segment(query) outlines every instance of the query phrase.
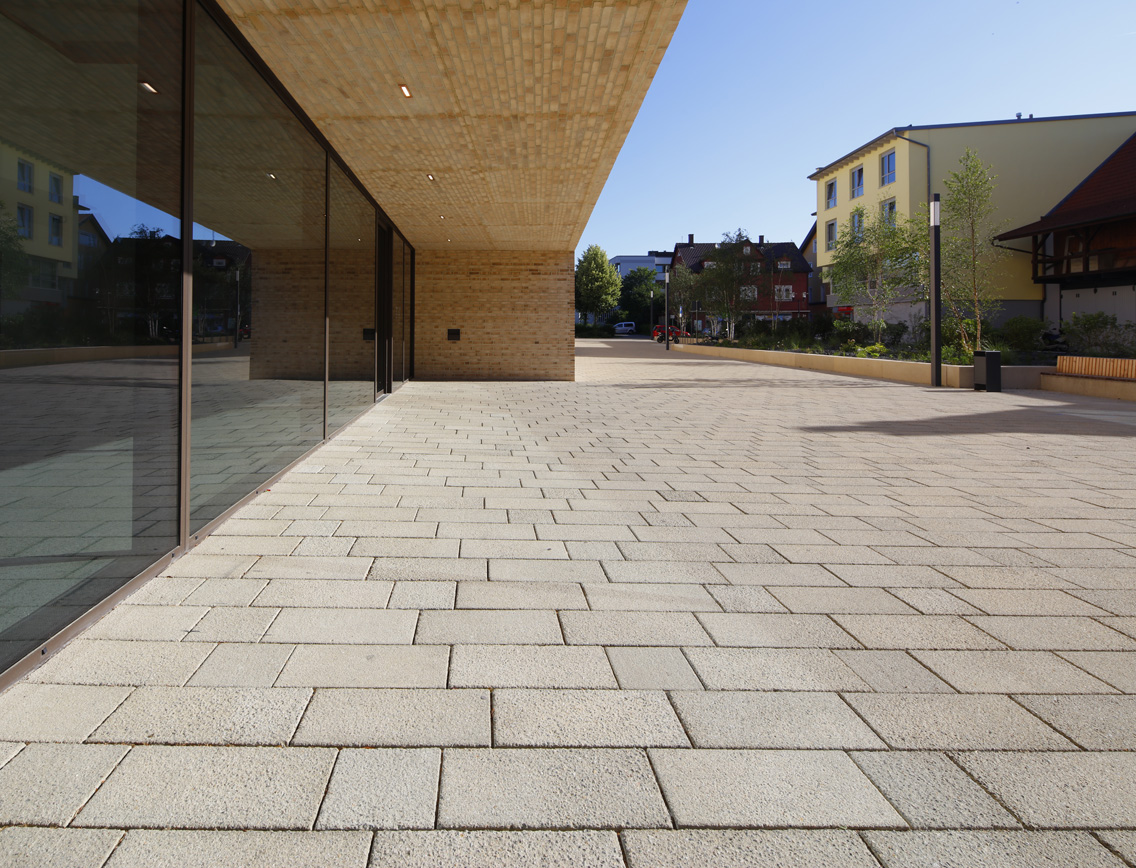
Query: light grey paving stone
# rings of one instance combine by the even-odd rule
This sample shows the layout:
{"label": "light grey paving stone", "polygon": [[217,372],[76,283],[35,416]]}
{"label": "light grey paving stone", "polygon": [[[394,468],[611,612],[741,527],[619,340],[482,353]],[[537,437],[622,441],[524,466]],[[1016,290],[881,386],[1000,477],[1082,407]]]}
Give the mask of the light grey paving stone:
{"label": "light grey paving stone", "polygon": [[82,742],[114,711],[131,692],[129,687],[40,684],[17,682],[0,695],[0,740],[10,741],[67,742]]}
{"label": "light grey paving stone", "polygon": [[609,690],[500,689],[494,692],[493,713],[494,747],[588,747],[689,746],[689,741],[663,691]]}
{"label": "light grey paving stone", "polygon": [[953,616],[915,615],[834,615],[833,619],[867,648],[887,650],[908,649],[944,649],[1005,650],[1005,645],[961,618]]}
{"label": "light grey paving stone", "polygon": [[1029,551],[1039,559],[1059,567],[1090,567],[1132,569],[1131,562],[1136,559],[1127,554],[1133,549],[1116,550],[1112,549],[1085,549],[1036,548]]}
{"label": "light grey paving stone", "polygon": [[823,649],[713,648],[688,648],[685,653],[700,679],[709,690],[858,691],[871,688],[831,651]]}
{"label": "light grey paving stone", "polygon": [[1124,693],[1136,693],[1136,655],[1132,652],[1064,652],[1061,656],[1092,675]]}
{"label": "light grey paving stone", "polygon": [[1136,753],[1116,753],[1082,752],[1071,753],[964,753],[958,755],[959,761],[983,786],[1026,823],[1037,828],[1131,828],[1136,826]]}
{"label": "light grey paving stone", "polygon": [[370,868],[522,868],[624,868],[624,862],[615,832],[585,831],[441,831],[425,832],[380,831],[375,833]]}
{"label": "light grey paving stone", "polygon": [[892,751],[867,751],[851,753],[853,760],[913,827],[925,829],[1006,828],[1020,828],[1020,823],[943,754],[930,752]]}
{"label": "light grey paving stone", "polygon": [[704,562],[727,562],[732,560],[718,544],[704,543],[621,542],[616,545],[624,558],[631,561]]}
{"label": "light grey paving stone", "polygon": [[563,638],[555,612],[540,610],[504,610],[473,609],[446,611],[425,611],[421,613],[414,639],[415,644],[512,644],[516,645],[563,644]]}
{"label": "light grey paving stone", "polygon": [[933,750],[1069,750],[1074,745],[1005,696],[973,695],[865,694],[848,694],[846,700],[891,747],[902,749]]}
{"label": "light grey paving stone", "polygon": [[835,564],[830,568],[833,573],[853,587],[909,588],[907,589],[959,587],[959,583],[932,567],[919,565],[861,565]]}
{"label": "light grey paving stone", "polygon": [[297,537],[284,537],[244,535],[224,536],[213,535],[201,541],[196,548],[200,550],[200,554],[205,556],[218,555],[286,556],[292,554],[301,542]]}
{"label": "light grey paving stone", "polygon": [[455,604],[457,582],[425,580],[421,581],[402,581],[396,582],[387,605],[392,609],[453,609]]}
{"label": "light grey paving stone", "polygon": [[496,540],[462,539],[461,544],[461,557],[496,559],[568,559],[569,555],[564,543],[557,540]]}
{"label": "light grey paving stone", "polygon": [[1012,648],[1028,650],[1136,651],[1136,641],[1092,619],[1084,617],[973,616],[968,619],[971,623],[997,638]]}
{"label": "light grey paving stone", "polygon": [[390,599],[394,583],[382,581],[329,580],[305,579],[278,579],[267,583],[251,603],[255,607],[291,607],[314,608],[331,605],[337,608],[385,608]]}
{"label": "light grey paving stone", "polygon": [[297,557],[342,557],[349,556],[357,541],[356,537],[311,537],[303,538],[291,554]]}
{"label": "light grey paving stone", "polygon": [[192,642],[255,642],[260,640],[278,614],[279,610],[268,608],[253,608],[230,606],[221,606],[209,610],[206,614],[185,636],[183,641]]}
{"label": "light grey paving stone", "polygon": [[607,647],[607,654],[620,686],[623,690],[693,690],[702,689],[702,685],[679,647]]}
{"label": "light grey paving stone", "polygon": [[765,750],[683,750],[652,748],[648,752],[677,826],[710,827],[774,827],[907,828],[906,823],[843,751]]}
{"label": "light grey paving stone", "polygon": [[230,536],[260,536],[275,537],[288,528],[291,523],[285,520],[263,520],[230,518],[214,531],[214,535],[223,537]]}
{"label": "light grey paving stone", "polygon": [[90,639],[178,641],[209,611],[205,607],[148,605],[144,606],[118,605],[85,632],[84,637]]}
{"label": "light grey paving stone", "polygon": [[240,578],[259,560],[254,556],[218,555],[202,554],[192,551],[173,562],[162,575],[177,577],[212,578]]}
{"label": "light grey paving stone", "polygon": [[10,759],[18,754],[25,746],[24,744],[12,742],[0,742],[0,767],[7,763]]}
{"label": "light grey paving stone", "polygon": [[130,830],[116,851],[106,868],[248,868],[326,868],[333,865],[345,868],[366,868],[371,835],[367,832],[276,832],[250,831]]}
{"label": "light grey paving stone", "polygon": [[676,691],[671,694],[671,699],[695,747],[708,748],[880,749],[886,746],[836,694],[779,692],[761,693],[750,691]]}
{"label": "light grey paving stone", "polygon": [[460,581],[483,580],[488,578],[487,563],[484,559],[383,557],[376,558],[368,576],[372,579],[391,581]]}
{"label": "light grey paving stone", "polygon": [[588,604],[594,610],[643,611],[681,611],[686,612],[703,611],[718,612],[722,609],[704,587],[696,585],[673,584],[648,584],[606,583],[583,585]]}
{"label": "light grey paving stone", "polygon": [[887,558],[889,562],[908,565],[927,565],[936,566],[957,565],[974,566],[997,565],[995,561],[988,555],[971,548],[938,546],[930,547],[925,546],[907,547],[880,546],[875,549],[879,556]]}
{"label": "light grey paving stone", "polygon": [[835,650],[835,654],[875,691],[886,693],[954,693],[953,688],[904,651],[848,650]]}
{"label": "light grey paving stone", "polygon": [[842,613],[855,614],[915,614],[915,610],[881,588],[776,587],[770,591],[790,612],[830,614]]}
{"label": "light grey paving stone", "polygon": [[[373,537],[358,537],[351,551],[352,557],[401,558],[420,558],[443,559],[459,557],[460,541],[454,539]],[[471,552],[470,557],[479,557]]]}
{"label": "light grey paving stone", "polygon": [[806,545],[778,544],[772,548],[788,562],[800,564],[895,564],[896,560],[878,551],[865,546],[845,545]]}
{"label": "light grey paving stone", "polygon": [[685,612],[594,612],[566,611],[559,614],[566,643],[572,645],[681,646],[710,645],[711,641],[692,613]]}
{"label": "light grey paving stone", "polygon": [[860,648],[859,642],[840,628],[833,620],[823,615],[708,613],[697,616],[716,644],[723,646],[755,647]]}
{"label": "light grey paving stone", "polygon": [[860,838],[854,832],[834,830],[723,830],[629,830],[623,834],[629,868],[689,868],[693,866],[713,866],[717,868],[753,868],[757,866],[777,866],[781,868],[878,868],[878,864]]}
{"label": "light grey paving stone", "polygon": [[598,560],[575,560],[493,559],[488,562],[488,573],[490,580],[505,582],[553,582],[557,583],[606,582],[607,578]]}
{"label": "light grey paving stone", "polygon": [[630,561],[612,560],[603,562],[603,569],[610,581],[618,583],[678,584],[682,583],[697,584],[725,583],[725,580],[712,564],[675,561],[661,561],[639,560]]}
{"label": "light grey paving stone", "polygon": [[981,614],[980,610],[962,600],[945,590],[938,588],[889,588],[891,593],[921,613],[928,615],[962,615]]}
{"label": "light grey paving stone", "polygon": [[526,646],[498,645],[454,645],[450,665],[449,687],[614,688],[618,685],[602,647]]}
{"label": "light grey paving stone", "polygon": [[344,646],[330,645],[301,645],[296,647],[277,679],[275,686],[330,687],[446,687],[449,652],[445,647],[361,645]]}
{"label": "light grey paving stone", "polygon": [[308,608],[286,608],[281,610],[263,637],[263,641],[302,644],[409,644],[413,639],[418,616],[415,611],[369,609]]}
{"label": "light grey paving stone", "polygon": [[111,685],[164,685],[175,686],[184,684],[210,653],[213,647],[203,643],[157,642],[121,640],[93,640],[81,638],[73,641],[28,676],[28,682],[51,683]]}
{"label": "light grey paving stone", "polygon": [[1130,863],[1136,862],[1136,831],[1107,831],[1103,830],[1096,833],[1105,843]]}
{"label": "light grey paving stone", "polygon": [[1105,611],[1062,591],[1041,589],[1021,590],[957,589],[953,594],[991,615],[1044,616],[1105,615]]}
{"label": "light grey paving stone", "polygon": [[588,602],[579,584],[563,582],[505,582],[492,581],[486,582],[460,583],[457,588],[456,609],[588,609]]}
{"label": "light grey paving stone", "polygon": [[490,698],[487,690],[465,689],[322,689],[316,690],[293,739],[293,744],[365,747],[476,746],[491,746]]}
{"label": "light grey paving stone", "polygon": [[0,824],[61,826],[67,824],[125,756],[130,748],[120,745],[44,744],[30,744],[0,769]]}
{"label": "light grey paving stone", "polygon": [[438,786],[441,750],[434,748],[404,749],[387,748],[383,749],[347,749],[340,751],[316,823],[316,829],[433,829],[438,798]]}
{"label": "light grey paving stone", "polygon": [[847,587],[845,582],[819,564],[741,564],[722,563],[714,565],[727,581],[736,585],[789,586]]}
{"label": "light grey paving stone", "polygon": [[181,603],[186,597],[207,580],[203,578],[193,577],[174,577],[160,576],[151,579],[127,598],[126,602],[132,605],[175,605]]}
{"label": "light grey paving stone", "polygon": [[975,693],[1114,693],[1114,689],[1073,666],[1052,653],[1039,651],[912,651],[913,656],[958,690]]}
{"label": "light grey paving stone", "polygon": [[669,827],[670,818],[643,750],[598,748],[592,749],[478,749],[455,748],[444,751],[437,824],[443,828],[554,828],[558,829],[651,828]]}
{"label": "light grey paving stone", "polygon": [[979,865],[1003,868],[1118,868],[1123,864],[1085,832],[988,831],[924,831],[892,832],[872,831],[864,833],[865,839],[886,868],[974,868]]}
{"label": "light grey paving stone", "polygon": [[88,827],[258,829],[311,829],[337,752],[333,749],[286,747],[206,747],[146,745],[135,747],[75,819],[72,825]]}
{"label": "light grey paving stone", "polygon": [[111,829],[75,829],[20,827],[8,827],[0,830],[0,859],[7,868],[90,868],[94,866],[102,866],[123,836],[123,831]]}
{"label": "light grey paving stone", "polygon": [[214,687],[271,687],[294,649],[292,645],[235,643],[217,645],[188,682],[189,686]]}
{"label": "light grey paving stone", "polygon": [[[579,541],[634,541],[637,537],[628,526],[614,523],[610,524],[563,524],[542,523],[535,525],[536,537],[542,540]],[[641,526],[639,530],[649,530]]]}
{"label": "light grey paving stone", "polygon": [[746,613],[783,613],[788,611],[765,588],[754,586],[711,585],[706,588],[725,612]]}
{"label": "light grey paving stone", "polygon": [[1017,700],[1031,711],[1071,739],[1079,746],[1092,750],[1136,750],[1136,697],[1124,696],[1022,696]]}
{"label": "light grey paving stone", "polygon": [[202,583],[184,599],[183,604],[189,606],[248,606],[267,585],[267,580],[259,579],[209,579]]}
{"label": "light grey paving stone", "polygon": [[275,745],[287,744],[312,694],[309,689],[202,687],[140,687],[90,736],[92,742],[152,744]]}
{"label": "light grey paving stone", "polygon": [[617,543],[609,541],[566,541],[564,545],[570,559],[582,561],[621,561],[624,557]]}
{"label": "light grey paving stone", "polygon": [[265,579],[321,579],[360,580],[366,578],[372,566],[372,558],[364,556],[353,557],[262,557],[248,571],[245,577]]}
{"label": "light grey paving stone", "polygon": [[974,567],[942,565],[939,570],[971,589],[1040,590],[1076,589],[1077,585],[1056,576],[1058,569],[1051,567],[1014,567],[1006,566]]}

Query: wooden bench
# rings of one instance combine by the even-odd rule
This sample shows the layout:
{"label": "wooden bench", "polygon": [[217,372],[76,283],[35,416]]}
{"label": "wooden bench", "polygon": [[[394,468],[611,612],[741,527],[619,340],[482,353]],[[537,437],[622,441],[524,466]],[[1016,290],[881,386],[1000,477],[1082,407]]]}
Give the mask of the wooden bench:
{"label": "wooden bench", "polygon": [[1136,401],[1136,359],[1125,359],[1069,356],[1058,356],[1056,372],[1040,374],[1041,389],[1097,397]]}

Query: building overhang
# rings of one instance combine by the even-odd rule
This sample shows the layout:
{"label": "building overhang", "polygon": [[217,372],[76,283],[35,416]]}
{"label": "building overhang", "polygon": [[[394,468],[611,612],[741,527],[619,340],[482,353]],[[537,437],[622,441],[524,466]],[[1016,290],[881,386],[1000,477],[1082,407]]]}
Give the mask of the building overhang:
{"label": "building overhang", "polygon": [[476,3],[453,0],[413,0],[377,5],[357,0],[328,4],[302,0],[219,0],[228,15],[416,249],[574,250],[682,15],[686,0],[597,0],[567,4],[550,0],[486,0]]}

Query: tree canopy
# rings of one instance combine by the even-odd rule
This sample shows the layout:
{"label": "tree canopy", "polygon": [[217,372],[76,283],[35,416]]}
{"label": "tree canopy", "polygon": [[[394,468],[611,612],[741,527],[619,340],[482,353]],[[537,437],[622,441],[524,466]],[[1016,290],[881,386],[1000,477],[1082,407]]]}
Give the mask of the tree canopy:
{"label": "tree canopy", "polygon": [[622,309],[627,311],[630,318],[640,324],[646,324],[650,318],[651,300],[651,294],[656,286],[656,274],[654,269],[644,266],[635,269],[623,277],[619,304]]}
{"label": "tree canopy", "polygon": [[593,244],[586,249],[577,263],[575,278],[575,308],[583,315],[594,314],[598,318],[603,316],[618,306],[620,299],[621,281],[617,270],[609,261],[606,253],[601,247]]}

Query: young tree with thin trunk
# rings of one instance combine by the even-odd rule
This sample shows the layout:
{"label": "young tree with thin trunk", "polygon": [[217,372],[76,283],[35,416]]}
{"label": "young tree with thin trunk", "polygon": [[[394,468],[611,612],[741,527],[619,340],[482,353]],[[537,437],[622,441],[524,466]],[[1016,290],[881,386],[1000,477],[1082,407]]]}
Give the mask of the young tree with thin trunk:
{"label": "young tree with thin trunk", "polygon": [[726,323],[729,336],[733,338],[735,327],[742,311],[743,289],[752,281],[748,274],[749,258],[744,253],[745,246],[750,245],[747,233],[740,228],[733,232],[724,233],[722,242],[706,258],[700,280],[703,285],[706,309]]}
{"label": "young tree with thin trunk", "polygon": [[584,317],[586,323],[587,314],[593,314],[598,319],[617,307],[620,299],[621,280],[617,269],[609,262],[606,252],[597,245],[591,245],[585,250],[577,264],[575,279],[575,307]]}

